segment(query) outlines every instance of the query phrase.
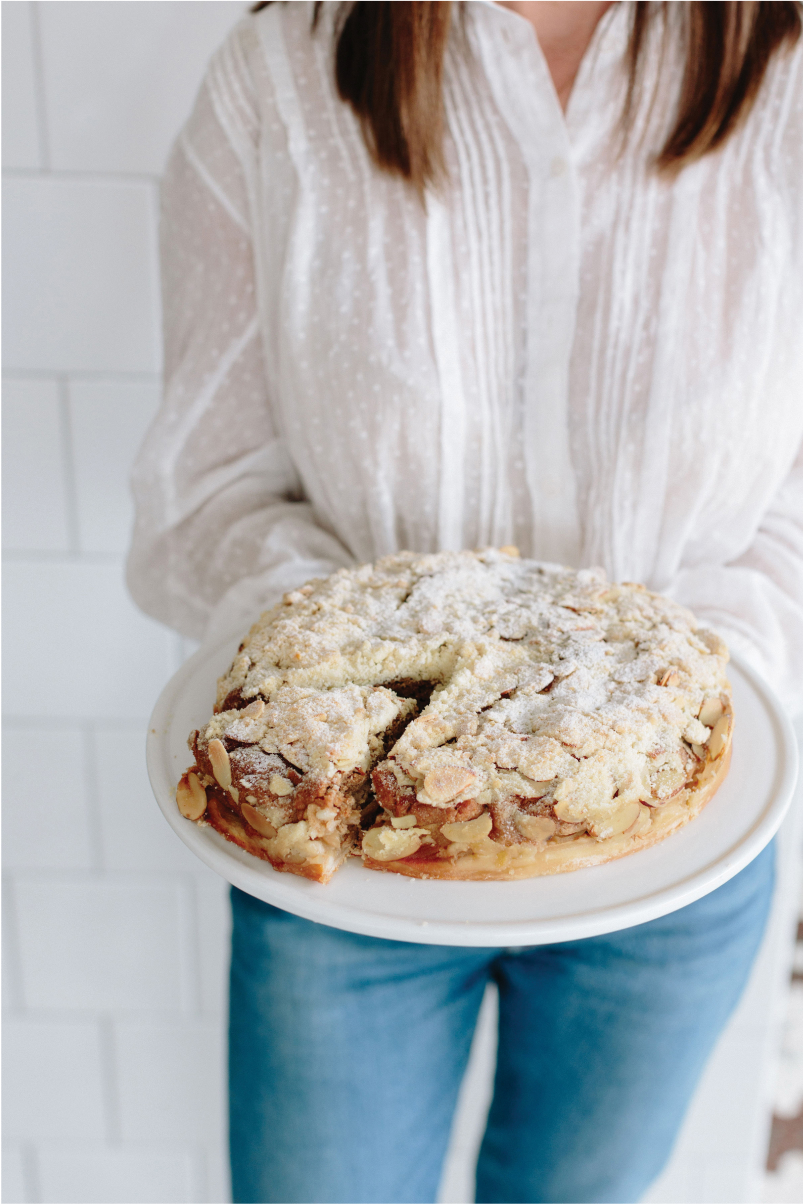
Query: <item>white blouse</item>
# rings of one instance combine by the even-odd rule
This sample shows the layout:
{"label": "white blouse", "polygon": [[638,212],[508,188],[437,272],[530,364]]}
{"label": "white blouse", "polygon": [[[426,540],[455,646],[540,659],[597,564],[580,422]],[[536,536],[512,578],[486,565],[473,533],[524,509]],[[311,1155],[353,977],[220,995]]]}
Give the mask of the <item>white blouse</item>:
{"label": "white blouse", "polygon": [[579,566],[601,564],[614,579],[640,581],[689,605],[757,666],[795,707],[803,700],[803,47],[775,56],[751,114],[721,149],[667,179],[649,163],[671,121],[681,69],[677,16],[670,4],[670,45],[660,70],[658,20],[648,43],[647,79],[659,81],[653,105],[645,88],[624,147],[620,130],[629,4],[614,4],[598,27],[563,115],[533,29],[522,17],[490,3],[469,3],[448,51],[445,72],[448,181],[422,205],[411,187],[373,167],[353,111],[337,97],[333,76],[331,3],[313,35],[310,3],[276,4],[241,22],[214,59],[166,170],[162,228],[166,361],[165,400],[135,464],[137,523],[128,571],[131,590],[143,609],[193,637],[242,625],[302,580],[400,549],[433,550],[516,543],[524,555]]}

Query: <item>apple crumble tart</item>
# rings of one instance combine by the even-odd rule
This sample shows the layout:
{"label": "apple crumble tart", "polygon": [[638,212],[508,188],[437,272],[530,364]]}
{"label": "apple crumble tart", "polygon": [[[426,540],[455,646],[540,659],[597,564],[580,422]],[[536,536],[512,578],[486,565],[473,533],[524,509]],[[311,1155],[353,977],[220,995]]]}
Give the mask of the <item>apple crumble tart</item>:
{"label": "apple crumble tart", "polygon": [[479,880],[518,878],[566,871],[623,856],[661,840],[697,815],[724,779],[729,761],[733,717],[724,643],[681,606],[636,584],[610,584],[601,569],[575,570],[519,558],[516,548],[425,555],[401,553],[312,582],[288,594],[255,624],[220,682],[214,716],[189,742],[196,761],[177,785],[177,806],[187,819],[206,824],[275,868],[326,883],[349,854],[361,856],[366,867],[424,878]]}

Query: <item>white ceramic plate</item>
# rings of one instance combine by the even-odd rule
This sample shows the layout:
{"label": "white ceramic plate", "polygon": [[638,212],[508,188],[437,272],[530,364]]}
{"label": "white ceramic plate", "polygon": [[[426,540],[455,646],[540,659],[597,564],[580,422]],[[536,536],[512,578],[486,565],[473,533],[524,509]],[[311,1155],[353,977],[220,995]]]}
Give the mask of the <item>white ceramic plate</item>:
{"label": "white ceramic plate", "polygon": [[421,880],[366,869],[352,857],[326,887],[291,874],[281,873],[229,842],[213,830],[185,820],[176,809],[175,790],[179,777],[191,762],[186,742],[189,731],[206,723],[211,716],[217,678],[229,665],[237,648],[237,639],[197,652],[168,683],[157,702],[149,726],[147,758],[151,783],[161,810],[178,836],[203,862],[240,889],[278,907],[317,922],[371,936],[422,943],[464,946],[521,946],[584,938],[640,924],[685,906],[723,884],[756,857],[777,831],[792,798],[797,772],[797,746],[790,722],[769,689],[747,665],[737,659],[729,666],[734,695],[735,729],[731,769],[726,781],[698,818],[662,843],[621,860],[560,875],[509,882],[452,882]]}

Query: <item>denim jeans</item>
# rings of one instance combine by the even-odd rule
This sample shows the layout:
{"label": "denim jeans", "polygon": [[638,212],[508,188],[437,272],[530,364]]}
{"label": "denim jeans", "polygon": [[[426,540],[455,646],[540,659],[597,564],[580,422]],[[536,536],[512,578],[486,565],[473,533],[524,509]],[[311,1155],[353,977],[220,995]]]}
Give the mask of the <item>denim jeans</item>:
{"label": "denim jeans", "polygon": [[499,1045],[494,1094],[477,1168],[477,1201],[500,1204],[524,1201],[571,1204],[636,1201],[662,1169],[708,1055],[740,995],[760,942],[771,900],[774,858],[772,845],[734,879],[696,903],[658,920],[602,937],[524,949],[447,947],[397,942],[355,935],[300,919],[233,889],[233,942],[230,1001],[230,1139],[234,1200],[241,1203],[399,1204],[435,1200],[458,1092],[485,986],[492,979],[499,987]]}

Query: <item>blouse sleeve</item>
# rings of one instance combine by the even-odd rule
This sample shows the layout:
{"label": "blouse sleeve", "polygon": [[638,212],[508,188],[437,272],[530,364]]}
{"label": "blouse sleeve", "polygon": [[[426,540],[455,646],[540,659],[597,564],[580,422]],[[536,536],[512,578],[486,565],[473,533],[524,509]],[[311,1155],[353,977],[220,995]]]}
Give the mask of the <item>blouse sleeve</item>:
{"label": "blouse sleeve", "polygon": [[761,523],[753,543],[744,554],[728,565],[691,568],[680,572],[670,593],[714,628],[767,679],[793,714],[803,709],[803,446],[787,479]]}
{"label": "blouse sleeve", "polygon": [[163,402],[136,460],[132,481],[136,507],[135,529],[128,564],[128,585],[140,608],[183,633],[196,638],[249,621],[288,590],[313,576],[328,574],[352,559],[339,541],[316,523],[270,411],[257,310],[249,187],[259,131],[257,113],[236,35],[213,60],[191,117],[172,151],[163,184],[160,233],[164,321],[165,375]]}

